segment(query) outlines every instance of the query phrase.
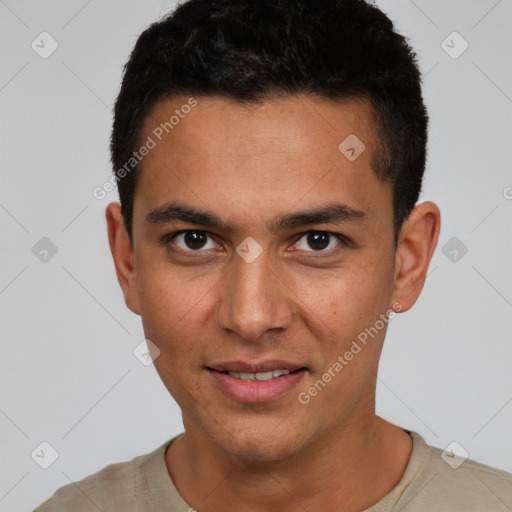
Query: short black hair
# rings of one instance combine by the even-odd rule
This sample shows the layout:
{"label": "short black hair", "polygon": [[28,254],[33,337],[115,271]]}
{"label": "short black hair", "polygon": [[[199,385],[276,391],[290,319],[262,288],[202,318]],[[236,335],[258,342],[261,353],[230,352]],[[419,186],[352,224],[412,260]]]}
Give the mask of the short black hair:
{"label": "short black hair", "polygon": [[126,172],[126,164],[139,146],[142,128],[147,114],[157,101],[179,95],[199,96],[218,96],[246,103],[259,103],[271,98],[306,94],[312,97],[337,100],[365,99],[371,102],[380,147],[372,156],[372,168],[380,179],[391,181],[393,188],[393,218],[396,240],[403,222],[413,209],[420,194],[426,159],[428,117],[421,93],[421,78],[415,54],[404,36],[395,32],[392,21],[374,5],[364,0],[187,0],[159,21],[152,24],[140,35],[125,67],[120,91],[115,104],[111,146],[113,168],[117,180],[123,218],[132,243],[133,202],[140,165],[134,163],[132,172]]}

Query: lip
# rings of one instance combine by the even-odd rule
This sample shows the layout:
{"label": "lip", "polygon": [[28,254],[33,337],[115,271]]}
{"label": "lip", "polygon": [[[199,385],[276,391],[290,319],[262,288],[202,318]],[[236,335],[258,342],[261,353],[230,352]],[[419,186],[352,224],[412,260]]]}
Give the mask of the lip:
{"label": "lip", "polygon": [[[251,403],[260,403],[274,401],[286,394],[296,387],[305,375],[307,370],[304,366],[299,371],[278,377],[267,381],[247,380],[247,381],[236,378],[211,368],[207,368],[209,374],[214,382],[224,394],[233,400],[240,402]],[[272,369],[289,369],[282,366],[273,366]],[[258,373],[254,370],[244,370],[250,373]],[[262,368],[262,366],[252,365],[252,367]],[[245,371],[243,370],[227,370],[230,371]],[[251,365],[243,367],[246,368],[251,367]]]}
{"label": "lip", "polygon": [[275,369],[294,370],[305,368],[305,364],[288,362],[281,360],[267,360],[257,363],[250,363],[242,361],[232,361],[222,362],[210,365],[208,368],[218,372],[229,371],[250,373],[267,372]]}

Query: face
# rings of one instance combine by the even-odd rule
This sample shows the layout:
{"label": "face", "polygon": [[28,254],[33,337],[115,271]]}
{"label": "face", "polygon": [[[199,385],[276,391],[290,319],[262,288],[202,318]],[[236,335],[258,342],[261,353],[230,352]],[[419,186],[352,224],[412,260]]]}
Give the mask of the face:
{"label": "face", "polygon": [[[141,315],[146,336],[159,348],[155,366],[164,383],[182,409],[186,430],[204,435],[228,453],[246,460],[280,460],[353,423],[364,421],[374,413],[375,374],[387,324],[383,319],[394,306],[395,256],[393,241],[392,191],[390,183],[379,181],[371,167],[371,158],[377,144],[370,108],[364,101],[336,102],[298,96],[267,101],[258,106],[246,106],[220,98],[197,97],[196,107],[183,109],[189,98],[176,98],[158,103],[147,117],[141,141],[151,137],[156,144],[143,159],[134,202],[134,270],[126,297],[130,308]],[[343,153],[338,145],[353,133],[366,147],[355,160],[350,149]],[[178,110],[184,113],[168,133],[157,129]]]}

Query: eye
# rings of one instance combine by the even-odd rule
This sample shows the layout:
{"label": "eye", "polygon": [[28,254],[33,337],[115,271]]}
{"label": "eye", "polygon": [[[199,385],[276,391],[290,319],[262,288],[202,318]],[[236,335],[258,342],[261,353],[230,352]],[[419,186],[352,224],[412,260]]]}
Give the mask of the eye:
{"label": "eye", "polygon": [[315,252],[328,252],[342,243],[341,238],[335,234],[323,231],[310,231],[302,236],[294,245],[298,250],[304,250],[309,252],[313,252],[308,247],[312,249]]}
{"label": "eye", "polygon": [[203,252],[203,250],[215,249],[218,245],[211,239],[209,234],[203,231],[195,230],[189,230],[169,235],[166,241],[171,242],[182,250],[189,252]]}

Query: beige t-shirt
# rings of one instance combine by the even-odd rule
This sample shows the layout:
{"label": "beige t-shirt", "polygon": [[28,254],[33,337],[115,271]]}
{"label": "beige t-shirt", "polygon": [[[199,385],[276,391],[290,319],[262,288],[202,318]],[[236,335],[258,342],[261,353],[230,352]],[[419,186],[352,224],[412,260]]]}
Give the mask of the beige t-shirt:
{"label": "beige t-shirt", "polygon": [[[364,512],[388,512],[392,511],[413,512],[512,512],[512,474],[466,459],[456,470],[451,467],[456,465],[448,458],[446,463],[441,456],[443,452],[438,448],[427,445],[424,439],[417,433],[408,431],[413,440],[412,454],[402,479],[385,497]],[[193,510],[178,493],[167,471],[164,456],[166,447],[172,442],[173,438],[149,454],[139,456],[128,462],[112,464],[85,479],[65,486],[56,491],[53,497],[38,507],[34,512],[138,512],[189,512]]]}

